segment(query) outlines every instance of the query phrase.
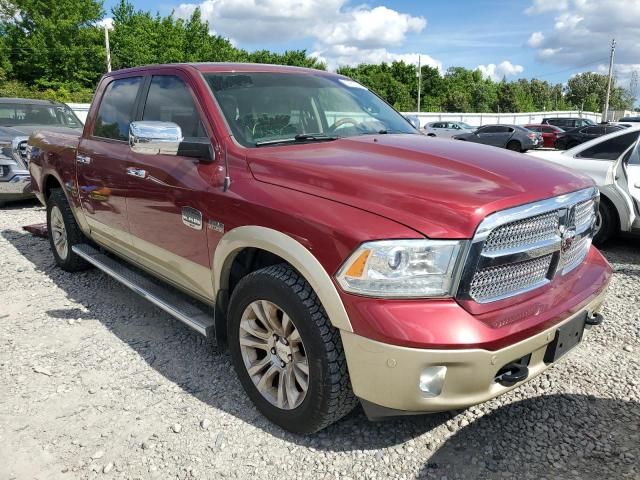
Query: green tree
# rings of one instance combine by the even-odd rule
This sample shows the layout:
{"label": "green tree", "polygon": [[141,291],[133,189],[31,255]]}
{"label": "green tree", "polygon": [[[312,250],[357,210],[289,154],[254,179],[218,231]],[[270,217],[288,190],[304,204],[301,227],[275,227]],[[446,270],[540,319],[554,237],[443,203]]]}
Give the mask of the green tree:
{"label": "green tree", "polygon": [[94,24],[103,17],[102,2],[95,0],[15,0],[1,3],[3,17],[1,29],[3,41],[12,66],[11,74],[14,79],[42,89],[51,88],[55,89],[65,86],[75,89],[94,85],[104,68],[105,58],[102,43],[102,31]]}

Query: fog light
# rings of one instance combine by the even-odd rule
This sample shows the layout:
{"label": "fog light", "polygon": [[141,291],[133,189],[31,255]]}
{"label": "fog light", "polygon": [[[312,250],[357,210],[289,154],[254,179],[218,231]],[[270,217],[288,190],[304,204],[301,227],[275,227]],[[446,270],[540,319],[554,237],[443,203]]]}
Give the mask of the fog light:
{"label": "fog light", "polygon": [[432,366],[424,369],[420,376],[419,383],[419,387],[422,393],[426,397],[435,397],[441,394],[444,383],[447,367],[443,366]]}

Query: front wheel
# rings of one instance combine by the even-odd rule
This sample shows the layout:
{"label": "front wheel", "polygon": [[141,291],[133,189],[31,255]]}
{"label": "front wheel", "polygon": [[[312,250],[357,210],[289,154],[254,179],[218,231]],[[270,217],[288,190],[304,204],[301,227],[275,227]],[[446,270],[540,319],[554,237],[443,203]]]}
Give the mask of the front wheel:
{"label": "front wheel", "polygon": [[313,433],[338,420],[351,411],[357,402],[352,391],[339,331],[333,327],[311,286],[293,269],[285,263],[264,268],[248,275],[239,282],[231,297],[229,311],[229,346],[234,367],[245,390],[258,409],[270,420],[285,429],[295,433]]}

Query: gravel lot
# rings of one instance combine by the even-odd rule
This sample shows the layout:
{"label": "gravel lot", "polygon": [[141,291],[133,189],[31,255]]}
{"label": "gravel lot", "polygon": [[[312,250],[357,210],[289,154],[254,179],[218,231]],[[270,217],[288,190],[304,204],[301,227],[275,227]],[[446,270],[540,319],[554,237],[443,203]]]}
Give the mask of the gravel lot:
{"label": "gravel lot", "polygon": [[617,271],[604,310],[606,324],[592,331],[583,344],[564,361],[530,383],[498,399],[465,411],[372,423],[368,422],[360,408],[337,424],[309,438],[288,434],[266,421],[249,402],[233,372],[228,354],[218,354],[198,335],[97,270],[73,275],[55,268],[47,241],[22,232],[21,225],[44,222],[45,210],[31,202],[0,209],[0,386],[0,479],[110,478],[438,478],[599,479],[640,478],[640,246],[638,240],[619,240],[605,252]]}

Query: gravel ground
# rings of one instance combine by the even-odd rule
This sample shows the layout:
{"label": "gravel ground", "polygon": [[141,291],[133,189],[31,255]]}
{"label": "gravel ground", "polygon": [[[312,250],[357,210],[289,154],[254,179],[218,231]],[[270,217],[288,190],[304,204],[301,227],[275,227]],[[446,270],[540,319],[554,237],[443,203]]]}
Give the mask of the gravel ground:
{"label": "gravel ground", "polygon": [[0,479],[111,478],[372,478],[435,478],[602,479],[640,478],[640,250],[637,240],[617,241],[604,252],[617,270],[604,311],[606,323],[593,331],[567,359],[530,383],[497,399],[465,411],[370,423],[359,409],[339,423],[311,437],[292,436],[266,421],[245,396],[232,370],[229,355],[216,353],[201,337],[97,270],[71,275],[55,267],[47,241],[22,232],[21,225],[44,221],[45,210],[29,202],[0,210],[0,386]]}

